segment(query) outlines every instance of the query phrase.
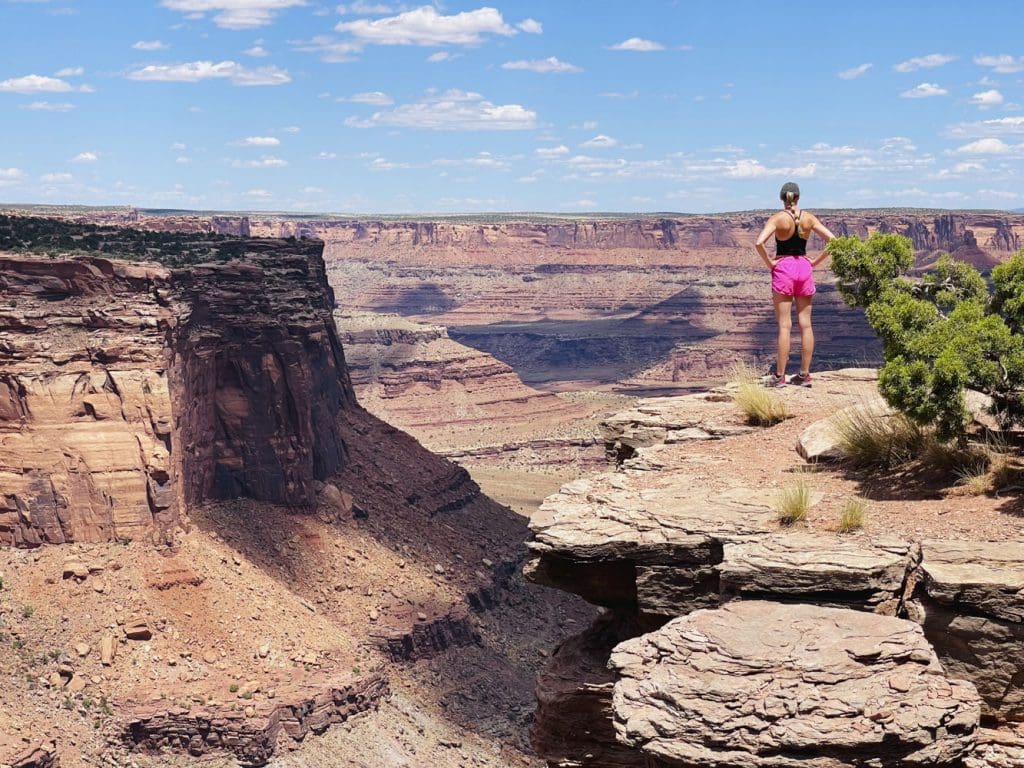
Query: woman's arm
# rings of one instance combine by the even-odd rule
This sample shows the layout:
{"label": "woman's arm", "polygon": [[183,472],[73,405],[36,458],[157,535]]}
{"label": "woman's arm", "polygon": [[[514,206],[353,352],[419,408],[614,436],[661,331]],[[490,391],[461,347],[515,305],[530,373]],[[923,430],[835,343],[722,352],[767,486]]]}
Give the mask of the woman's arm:
{"label": "woman's arm", "polygon": [[765,224],[755,243],[755,248],[767,267],[773,270],[775,263],[768,254],[764,243],[776,232],[775,216],[773,215]]}
{"label": "woman's arm", "polygon": [[[823,224],[815,216],[812,230],[827,243],[835,238],[834,234]],[[811,261],[812,267],[816,267],[826,259],[828,258],[829,254],[824,248],[817,258]]]}

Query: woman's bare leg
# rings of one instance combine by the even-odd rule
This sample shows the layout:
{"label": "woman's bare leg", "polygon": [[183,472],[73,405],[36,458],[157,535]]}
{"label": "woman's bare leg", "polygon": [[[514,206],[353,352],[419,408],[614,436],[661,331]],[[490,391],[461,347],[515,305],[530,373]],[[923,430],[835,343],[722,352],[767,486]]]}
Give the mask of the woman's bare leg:
{"label": "woman's bare leg", "polygon": [[791,314],[793,298],[773,291],[773,302],[778,328],[777,360],[776,373],[780,376],[784,375],[790,352],[791,338]]}
{"label": "woman's bare leg", "polygon": [[812,296],[799,296],[795,298],[797,314],[797,320],[801,337],[801,373],[809,373],[810,366],[814,348],[814,335],[811,322],[812,310]]}

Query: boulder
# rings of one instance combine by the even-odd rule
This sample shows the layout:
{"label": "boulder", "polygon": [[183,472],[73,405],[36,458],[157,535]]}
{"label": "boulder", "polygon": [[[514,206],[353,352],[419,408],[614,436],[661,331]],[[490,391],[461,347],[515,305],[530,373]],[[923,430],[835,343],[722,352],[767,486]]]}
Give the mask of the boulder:
{"label": "boulder", "polygon": [[640,749],[659,765],[693,768],[839,768],[849,766],[896,766],[956,765],[972,750],[980,717],[980,698],[972,684],[947,677],[917,623],[855,610],[761,601],[735,601],[715,610],[701,610],[671,621],[658,631],[621,643],[612,653],[610,665],[620,677],[613,691],[613,709],[617,736],[621,742]]}
{"label": "boulder", "polygon": [[888,419],[894,412],[882,398],[875,396],[861,403],[841,409],[827,418],[812,423],[801,433],[796,446],[797,452],[808,462],[826,462],[841,461],[846,457],[841,447],[840,425],[851,420],[868,419]]}

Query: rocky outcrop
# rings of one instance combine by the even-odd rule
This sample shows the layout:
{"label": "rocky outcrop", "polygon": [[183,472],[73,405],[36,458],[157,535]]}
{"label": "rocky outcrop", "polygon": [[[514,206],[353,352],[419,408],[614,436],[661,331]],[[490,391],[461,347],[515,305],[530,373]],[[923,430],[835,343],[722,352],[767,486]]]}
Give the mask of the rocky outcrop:
{"label": "rocky outcrop", "polygon": [[0,767],[5,768],[60,768],[60,762],[56,745],[52,743],[43,743],[31,746],[8,759],[0,759]]}
{"label": "rocky outcrop", "polygon": [[656,445],[678,443],[693,440],[719,439],[753,430],[737,412],[723,409],[721,404],[731,402],[731,396],[723,391],[682,396],[642,399],[634,408],[611,415],[601,422],[601,434],[609,463],[619,466],[639,453],[644,448]]}
{"label": "rocky outcrop", "polygon": [[0,543],[29,547],[44,542],[90,541],[149,536],[164,538],[180,516],[179,497],[171,478],[177,473],[171,451],[174,417],[167,372],[168,333],[180,308],[169,290],[171,272],[156,265],[145,266],[92,259],[59,262],[30,257],[0,256],[0,397]]}
{"label": "rocky outcrop", "polygon": [[376,709],[389,690],[388,679],[377,673],[352,680],[308,682],[293,694],[276,699],[256,701],[247,710],[224,705],[191,708],[176,707],[168,709],[148,708],[137,710],[121,728],[121,742],[128,750],[147,753],[180,752],[195,756],[222,751],[229,752],[244,765],[263,765],[274,755],[283,736],[299,742],[310,733],[321,733],[331,725],[343,722],[356,715]]}
{"label": "rocky outcrop", "polygon": [[[683,448],[688,441],[729,439],[691,424],[725,424],[734,405],[717,393],[649,401],[609,419],[604,427],[608,458],[619,470],[570,483],[545,501],[531,521],[529,576],[538,582],[577,594],[607,610],[604,622],[561,646],[539,677],[535,746],[550,766],[682,766],[778,766],[965,765],[982,714],[992,723],[1022,723],[1024,636],[1024,543],[941,542],[880,535],[846,536],[781,528],[763,491],[729,479],[728,447],[716,456]],[[874,378],[856,369],[825,374],[816,385],[835,395]],[[1000,744],[985,749],[996,767],[1016,753]],[[610,747],[608,707],[612,706],[618,747]],[[607,627],[615,627],[622,644],[612,651]],[[612,673],[602,668],[610,653]],[[615,686],[614,706],[606,697]]]}
{"label": "rocky outcrop", "polygon": [[392,628],[382,635],[382,647],[391,659],[397,661],[411,661],[434,656],[450,648],[467,646],[481,643],[481,638],[472,625],[468,611],[463,607],[458,607],[443,615],[429,620],[428,616],[417,617],[410,610],[405,617],[396,617],[392,619],[392,624],[402,619],[411,624],[405,628]]}
{"label": "rocky outcrop", "polygon": [[538,755],[554,766],[572,766],[587,765],[605,768],[642,768],[645,760],[636,750],[617,741],[613,724],[612,697],[615,676],[608,666],[608,660],[613,648],[620,642],[636,635],[637,628],[605,616],[585,632],[564,641],[555,651],[550,661],[538,675],[536,690],[538,704],[531,737],[534,748]]}
{"label": "rocky outcrop", "polygon": [[903,615],[905,602],[913,585],[911,575],[921,559],[920,546],[896,538],[855,541],[797,533],[768,536],[744,543],[726,545],[721,565],[718,569],[722,599],[770,597],[779,600],[792,599],[835,607],[850,607],[890,616]]}
{"label": "rocky outcrop", "polygon": [[1024,542],[928,541],[923,542],[922,578],[917,619],[922,621],[926,634],[939,653],[944,665],[954,674],[975,683],[985,703],[986,712],[1003,720],[1024,721],[1024,568]]}
{"label": "rocky outcrop", "polygon": [[331,315],[334,300],[325,279],[320,244],[247,241],[234,261],[175,270],[96,258],[57,260],[0,255],[0,291],[8,299],[0,314],[0,543],[23,545],[147,537],[162,541],[181,518],[184,504],[242,496],[300,506],[315,502],[314,482],[339,469],[345,456],[336,415],[355,403]]}
{"label": "rocky outcrop", "polygon": [[429,447],[449,455],[469,456],[474,452],[539,441],[547,426],[553,429],[588,415],[589,410],[557,396],[527,387],[508,365],[480,351],[451,340],[445,327],[413,322],[396,315],[336,312],[335,316],[352,380],[361,404],[377,416],[411,433]]}
{"label": "rocky outcrop", "polygon": [[320,242],[246,241],[243,262],[174,271],[171,289],[185,310],[171,336],[169,381],[178,429],[176,440],[186,503],[243,496],[307,507],[315,502],[314,480],[323,480],[339,469],[345,456],[337,421],[338,412],[356,405],[332,315],[334,298],[324,276]]}
{"label": "rocky outcrop", "polygon": [[979,698],[972,684],[947,677],[917,624],[904,620],[848,610],[744,600],[716,610],[698,611],[670,622],[661,629],[616,646],[609,663],[618,675],[612,703],[618,739],[669,766],[720,768],[840,768],[876,765],[954,765],[972,750],[980,713]]}

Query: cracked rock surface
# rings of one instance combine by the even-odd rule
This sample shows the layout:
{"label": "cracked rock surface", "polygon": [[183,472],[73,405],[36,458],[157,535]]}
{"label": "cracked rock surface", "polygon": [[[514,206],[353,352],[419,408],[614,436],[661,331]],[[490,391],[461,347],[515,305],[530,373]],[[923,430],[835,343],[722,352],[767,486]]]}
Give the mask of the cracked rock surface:
{"label": "cracked rock surface", "polygon": [[669,622],[661,629],[618,645],[609,663],[619,676],[612,696],[617,737],[665,765],[710,768],[838,768],[842,766],[956,765],[974,747],[980,715],[980,699],[972,684],[947,678],[918,624],[865,612],[806,605],[739,600],[716,610],[701,610]]}

